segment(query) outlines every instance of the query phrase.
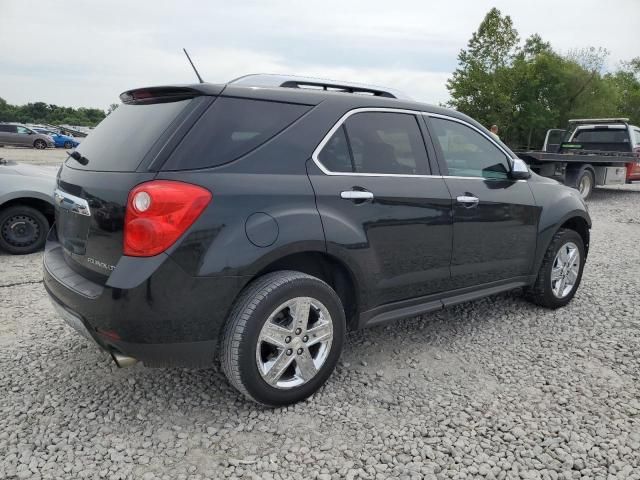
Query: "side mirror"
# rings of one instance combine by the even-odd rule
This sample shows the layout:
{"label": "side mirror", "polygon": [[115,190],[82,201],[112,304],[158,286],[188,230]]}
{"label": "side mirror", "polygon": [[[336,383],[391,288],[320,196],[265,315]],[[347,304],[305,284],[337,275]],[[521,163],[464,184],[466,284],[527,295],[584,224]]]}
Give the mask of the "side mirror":
{"label": "side mirror", "polygon": [[516,157],[513,161],[511,172],[511,178],[516,180],[523,179],[527,179],[531,177],[530,171],[526,163],[522,160]]}
{"label": "side mirror", "polygon": [[30,130],[28,131],[28,135],[34,135],[34,132]]}

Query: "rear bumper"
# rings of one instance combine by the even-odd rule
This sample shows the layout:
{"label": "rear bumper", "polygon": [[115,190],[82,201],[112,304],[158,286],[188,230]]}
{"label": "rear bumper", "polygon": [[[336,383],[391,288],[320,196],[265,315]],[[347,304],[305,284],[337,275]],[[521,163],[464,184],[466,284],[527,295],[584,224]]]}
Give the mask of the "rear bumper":
{"label": "rear bumper", "polygon": [[[64,258],[60,243],[50,240],[46,245],[44,257],[44,285],[59,313],[68,324],[109,352],[116,352],[135,358],[149,366],[186,366],[193,367],[210,366],[214,360],[220,334],[233,300],[246,281],[245,277],[190,277],[169,257],[147,259],[133,259],[131,263],[126,256],[116,267],[120,272],[119,278],[127,278],[121,285],[107,283],[103,285],[90,281],[70,268]],[[141,265],[146,260],[153,262],[150,269]]]}

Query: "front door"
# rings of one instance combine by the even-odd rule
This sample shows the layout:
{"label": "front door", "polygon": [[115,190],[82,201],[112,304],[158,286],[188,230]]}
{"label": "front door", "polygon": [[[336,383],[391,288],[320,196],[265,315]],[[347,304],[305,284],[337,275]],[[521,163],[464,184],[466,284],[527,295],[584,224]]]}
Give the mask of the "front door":
{"label": "front door", "polygon": [[430,175],[427,152],[417,116],[413,112],[366,109],[354,111],[343,123],[334,127],[308,164],[308,173],[316,194],[318,211],[321,215],[329,253],[342,259],[357,276],[360,286],[359,295],[362,311],[382,305],[439,292],[449,288],[452,233],[451,199],[443,178]]}
{"label": "front door", "polygon": [[444,178],[453,198],[453,250],[451,268],[454,288],[462,288],[523,277],[531,274],[536,246],[538,221],[540,212],[527,181],[510,179],[511,163],[506,151],[478,128],[460,120],[441,116],[430,116],[428,123],[444,172]]}

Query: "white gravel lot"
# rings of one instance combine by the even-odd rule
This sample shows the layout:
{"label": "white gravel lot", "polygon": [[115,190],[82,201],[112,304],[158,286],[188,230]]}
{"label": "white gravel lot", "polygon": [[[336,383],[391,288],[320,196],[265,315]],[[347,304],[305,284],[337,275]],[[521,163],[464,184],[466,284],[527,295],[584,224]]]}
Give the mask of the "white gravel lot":
{"label": "white gravel lot", "polygon": [[442,479],[446,478],[599,479],[623,478],[640,479],[640,185],[610,189],[597,189],[589,203],[594,222],[591,248],[581,288],[570,306],[556,311],[543,310],[526,302],[517,292],[462,305],[437,313],[349,335],[340,366],[323,389],[308,401],[289,408],[266,410],[246,401],[230,388],[218,369],[201,370],[132,368],[118,371],[106,354],[74,333],[53,312],[41,282],[41,254],[19,257],[0,255],[0,478],[212,479],[225,478],[274,479]]}
{"label": "white gravel lot", "polygon": [[9,160],[24,163],[39,165],[59,165],[67,158],[67,154],[65,148],[50,148],[43,150],[39,150],[31,148],[21,147],[13,147],[5,146],[0,148],[0,159]]}

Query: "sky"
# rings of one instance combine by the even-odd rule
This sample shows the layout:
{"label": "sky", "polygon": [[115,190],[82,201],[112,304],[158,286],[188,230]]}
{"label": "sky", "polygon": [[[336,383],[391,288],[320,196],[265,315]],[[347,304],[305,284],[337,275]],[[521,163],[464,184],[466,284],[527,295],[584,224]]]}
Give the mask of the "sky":
{"label": "sky", "polygon": [[457,56],[492,6],[511,16],[522,40],[536,31],[560,53],[589,46],[604,47],[610,52],[606,68],[615,69],[619,62],[640,55],[640,0],[448,0],[286,1],[282,0],[170,1],[155,0],[59,1],[0,0],[0,97],[15,105],[38,101],[67,106],[107,108],[124,90],[151,85],[195,83],[196,78],[181,50],[186,47],[205,81],[219,83],[250,73],[274,73],[303,75],[388,86],[403,91],[415,99],[436,104],[447,100],[446,81],[457,66]]}

